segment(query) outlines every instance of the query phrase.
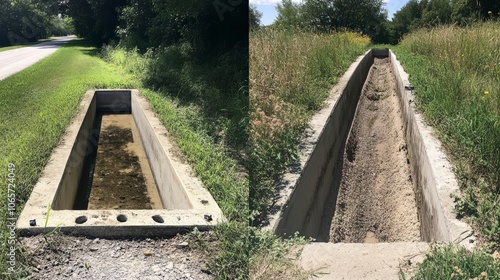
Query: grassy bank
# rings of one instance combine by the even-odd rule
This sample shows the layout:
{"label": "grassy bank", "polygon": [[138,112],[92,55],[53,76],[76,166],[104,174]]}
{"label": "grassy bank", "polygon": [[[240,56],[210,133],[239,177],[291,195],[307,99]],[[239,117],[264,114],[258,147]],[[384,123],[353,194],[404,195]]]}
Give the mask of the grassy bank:
{"label": "grassy bank", "polygon": [[395,51],[406,70],[410,75],[410,81],[415,87],[417,105],[424,114],[427,122],[434,127],[452,160],[462,192],[461,196],[457,197],[456,212],[458,216],[467,218],[480,238],[479,248],[472,253],[452,245],[434,248],[417,270],[414,279],[500,279],[499,263],[488,254],[500,248],[500,76],[500,40],[497,35],[500,31],[500,23],[491,22],[463,29],[452,26],[417,31],[405,37]]}
{"label": "grassy bank", "polygon": [[406,70],[410,75],[410,81],[414,85],[419,109],[423,111],[427,121],[437,130],[439,137],[452,157],[463,195],[458,201],[456,208],[458,215],[469,217],[478,233],[482,236],[487,248],[500,250],[500,90],[500,23],[487,23],[465,29],[454,27],[447,27],[418,31],[407,36],[396,50],[398,56]]}
{"label": "grassy bank", "polygon": [[318,35],[310,33],[264,29],[250,33],[250,137],[249,165],[251,170],[250,179],[250,210],[262,213],[268,207],[271,199],[275,193],[274,186],[280,175],[290,163],[298,157],[297,142],[312,114],[320,108],[328,95],[328,90],[337,80],[354,60],[368,48],[369,39],[354,33],[345,32]]}
{"label": "grassy bank", "polygon": [[[30,67],[0,82],[0,132],[0,181],[4,185],[0,189],[0,198],[3,206],[7,199],[7,179],[9,162],[15,165],[15,188],[17,215],[21,211],[53,149],[78,108],[79,101],[88,88],[124,88],[137,86],[123,71],[119,71],[98,58],[88,55],[96,50],[81,41],[74,41],[65,45],[53,55]],[[9,232],[5,224],[6,219],[2,218],[0,224],[0,238],[2,242],[0,254],[0,271],[7,272],[6,254],[8,250],[7,237]],[[19,279],[24,272],[23,254],[18,245],[17,258],[17,271],[20,275],[9,275],[13,279]],[[0,217],[6,217],[6,207],[1,206],[0,211]]]}

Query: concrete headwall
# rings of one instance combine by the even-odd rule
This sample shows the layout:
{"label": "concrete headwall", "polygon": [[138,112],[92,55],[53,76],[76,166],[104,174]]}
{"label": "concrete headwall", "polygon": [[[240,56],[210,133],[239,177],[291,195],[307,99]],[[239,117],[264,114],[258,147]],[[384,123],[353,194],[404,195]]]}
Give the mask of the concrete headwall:
{"label": "concrete headwall", "polygon": [[[354,116],[361,91],[370,68],[374,60],[373,51],[368,51],[364,56],[359,58],[348,70],[333,89],[335,98],[327,101],[328,106],[313,117],[311,124],[315,131],[311,134],[319,134],[314,149],[310,154],[306,152],[301,161],[302,172],[298,178],[290,183],[294,187],[286,202],[279,211],[275,219],[271,218],[271,226],[278,235],[290,235],[297,232],[306,237],[317,237],[319,230],[326,200],[333,182],[335,165],[339,156],[342,156],[342,148],[349,132]],[[313,125],[321,122],[319,126]]]}
{"label": "concrete headwall", "polygon": [[121,90],[114,91],[110,91],[103,90],[97,91],[95,93],[97,104],[96,108],[100,113],[123,114],[131,114],[131,91],[127,90],[119,91]]}

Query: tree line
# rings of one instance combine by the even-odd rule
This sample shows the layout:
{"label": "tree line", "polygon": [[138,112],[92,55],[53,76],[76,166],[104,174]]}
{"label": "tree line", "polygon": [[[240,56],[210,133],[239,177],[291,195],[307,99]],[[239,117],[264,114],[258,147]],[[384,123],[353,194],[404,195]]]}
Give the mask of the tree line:
{"label": "tree line", "polygon": [[[383,0],[306,0],[301,3],[295,3],[290,0],[283,0],[277,6],[278,16],[273,25],[282,28],[295,28],[311,30],[315,32],[328,32],[332,30],[348,29],[352,31],[361,32],[371,37],[372,41],[379,43],[389,43],[396,44],[406,33],[419,28],[429,28],[446,24],[456,24],[460,26],[467,26],[479,21],[494,19],[500,17],[500,1],[482,0],[411,0],[393,15],[392,21],[388,19],[387,12],[383,7]],[[252,28],[257,28],[259,23],[260,15],[253,6],[250,12],[250,23]]]}
{"label": "tree line", "polygon": [[40,39],[55,35],[65,35],[73,33],[71,18],[64,16],[66,5],[65,1],[51,0],[45,0],[41,1],[35,0],[0,0],[0,46],[5,46],[31,42],[35,42]]}

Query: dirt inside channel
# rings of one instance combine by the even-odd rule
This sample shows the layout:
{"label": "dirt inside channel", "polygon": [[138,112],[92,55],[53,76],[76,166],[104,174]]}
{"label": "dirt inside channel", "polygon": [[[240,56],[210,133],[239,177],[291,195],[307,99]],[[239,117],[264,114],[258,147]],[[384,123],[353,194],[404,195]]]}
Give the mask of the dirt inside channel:
{"label": "dirt inside channel", "polygon": [[121,115],[102,115],[101,125],[101,129],[92,184],[88,206],[88,209],[161,209],[162,205],[146,155],[144,151],[138,131],[132,116],[133,115],[127,114]]}
{"label": "dirt inside channel", "polygon": [[388,58],[381,59],[376,58],[363,88],[352,128],[342,157],[339,162],[343,168],[337,170],[338,195],[336,201],[331,194],[324,213],[332,213],[327,219],[324,233],[329,232],[325,238],[332,242],[359,243],[395,242],[400,241],[420,241],[420,226],[418,218],[416,201],[410,174],[406,143],[404,137],[400,105],[396,90],[396,81]]}

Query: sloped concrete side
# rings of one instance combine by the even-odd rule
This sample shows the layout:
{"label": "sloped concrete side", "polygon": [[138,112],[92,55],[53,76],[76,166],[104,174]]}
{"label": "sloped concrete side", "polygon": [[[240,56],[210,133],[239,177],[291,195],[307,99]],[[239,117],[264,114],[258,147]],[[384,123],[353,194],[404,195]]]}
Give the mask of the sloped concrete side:
{"label": "sloped concrete side", "polygon": [[350,67],[330,93],[330,97],[326,101],[326,106],[315,115],[310,122],[306,137],[303,141],[302,155],[300,159],[300,168],[284,175],[281,196],[280,200],[275,204],[274,215],[269,217],[270,223],[269,227],[273,229],[278,235],[291,235],[297,232],[306,237],[316,237],[319,231],[325,203],[333,181],[335,164],[349,132],[362,88],[370,67],[373,63],[373,56],[372,51],[368,51],[357,59]]}
{"label": "sloped concrete side", "polygon": [[409,85],[408,75],[404,70],[394,54],[390,52],[391,63],[397,80],[397,88],[400,99],[403,117],[405,120],[404,125],[405,135],[408,146],[408,153],[414,186],[417,197],[417,203],[419,207],[419,218],[421,225],[421,235],[423,241],[454,242],[459,242],[469,249],[475,245],[475,238],[469,225],[456,219],[454,212],[454,202],[450,194],[459,194],[459,188],[455,176],[439,141],[434,134],[432,128],[425,125],[422,114],[415,109],[413,91],[404,89]]}

